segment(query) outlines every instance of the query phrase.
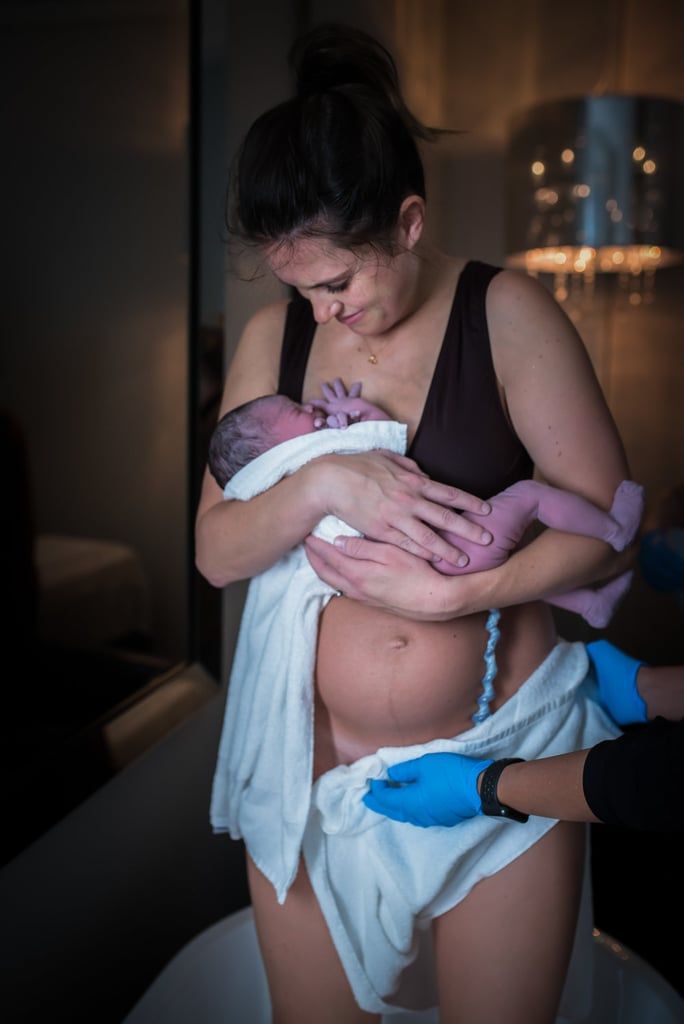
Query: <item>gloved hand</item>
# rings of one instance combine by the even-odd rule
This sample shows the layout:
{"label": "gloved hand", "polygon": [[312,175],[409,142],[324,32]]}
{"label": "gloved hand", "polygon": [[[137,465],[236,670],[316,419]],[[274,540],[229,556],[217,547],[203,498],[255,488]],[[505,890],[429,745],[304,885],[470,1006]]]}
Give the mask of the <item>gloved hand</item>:
{"label": "gloved hand", "polygon": [[373,811],[401,822],[408,822],[421,827],[455,825],[466,819],[482,813],[480,796],[477,791],[477,779],[480,773],[492,763],[491,759],[479,760],[451,752],[429,754],[391,766],[387,772],[389,780],[369,780],[370,790],[363,798],[364,804]]}
{"label": "gloved hand", "polygon": [[637,688],[637,679],[638,671],[645,663],[632,658],[606,640],[599,640],[587,645],[587,652],[593,667],[598,686],[598,702],[617,724],[622,725],[647,721],[648,716],[646,705]]}

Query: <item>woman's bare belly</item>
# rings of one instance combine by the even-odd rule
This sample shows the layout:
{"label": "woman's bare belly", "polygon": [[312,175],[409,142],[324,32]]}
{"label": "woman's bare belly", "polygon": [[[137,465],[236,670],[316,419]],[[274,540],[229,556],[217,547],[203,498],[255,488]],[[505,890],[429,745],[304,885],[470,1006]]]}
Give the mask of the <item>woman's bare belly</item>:
{"label": "woman's bare belly", "polygon": [[[315,721],[314,778],[338,764],[351,762],[384,746],[405,746],[456,735],[470,729],[481,689],[486,641],[486,612],[446,622],[413,622],[344,598],[333,598],[326,607],[320,620],[315,685]],[[549,607],[537,602],[502,610],[500,625],[501,637],[496,650],[498,669],[495,685],[496,696],[490,707],[495,710],[508,700],[550,651],[557,639]]]}

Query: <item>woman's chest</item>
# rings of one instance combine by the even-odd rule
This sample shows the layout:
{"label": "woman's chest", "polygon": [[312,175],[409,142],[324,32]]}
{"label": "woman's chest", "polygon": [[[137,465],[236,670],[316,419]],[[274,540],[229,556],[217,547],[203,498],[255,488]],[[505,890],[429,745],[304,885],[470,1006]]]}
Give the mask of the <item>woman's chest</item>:
{"label": "woman's chest", "polygon": [[430,390],[442,344],[442,336],[429,338],[419,344],[410,339],[370,340],[358,336],[336,345],[322,339],[312,346],[304,377],[302,400],[307,401],[320,396],[321,382],[341,378],[347,387],[356,380],[362,382],[362,397],[383,409],[391,418],[407,424],[410,442],[418,428]]}

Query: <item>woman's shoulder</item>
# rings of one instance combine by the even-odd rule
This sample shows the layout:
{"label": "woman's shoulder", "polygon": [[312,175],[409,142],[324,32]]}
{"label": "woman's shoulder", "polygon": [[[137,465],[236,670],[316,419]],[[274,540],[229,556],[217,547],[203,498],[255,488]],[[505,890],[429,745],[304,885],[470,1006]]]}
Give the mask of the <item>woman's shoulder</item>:
{"label": "woman's shoulder", "polygon": [[492,356],[498,380],[505,384],[522,371],[539,375],[543,369],[559,372],[561,367],[579,367],[587,362],[587,355],[583,343],[572,322],[544,285],[522,271],[504,269],[491,280],[486,297],[486,313]]}
{"label": "woman's shoulder", "polygon": [[527,287],[528,281],[533,289],[542,287],[525,274],[474,258],[440,254],[441,261],[433,283],[432,296],[443,303],[452,303],[459,292],[478,304],[486,300],[487,321],[490,325],[493,318],[499,316],[509,316],[511,309],[521,305],[526,307],[530,299]]}
{"label": "woman's shoulder", "polygon": [[262,394],[274,392],[277,388],[277,371],[288,304],[287,300],[278,300],[265,305],[252,314],[244,328],[232,359],[227,383],[235,392],[233,404],[229,408]]}
{"label": "woman's shoulder", "polygon": [[251,315],[245,326],[244,333],[256,336],[272,337],[274,332],[282,334],[289,305],[288,299],[281,299],[269,303],[261,307]]}
{"label": "woman's shoulder", "polygon": [[524,272],[504,267],[499,269],[491,279],[487,292],[487,311],[488,317],[506,318],[509,323],[516,323],[529,317],[538,315],[555,317],[562,312],[554,299],[544,285]]}
{"label": "woman's shoulder", "polygon": [[504,346],[508,350],[521,352],[538,348],[540,339],[549,340],[551,335],[556,343],[573,345],[579,340],[571,322],[545,286],[522,271],[504,268],[491,279],[486,296],[486,310],[489,333],[493,348]]}

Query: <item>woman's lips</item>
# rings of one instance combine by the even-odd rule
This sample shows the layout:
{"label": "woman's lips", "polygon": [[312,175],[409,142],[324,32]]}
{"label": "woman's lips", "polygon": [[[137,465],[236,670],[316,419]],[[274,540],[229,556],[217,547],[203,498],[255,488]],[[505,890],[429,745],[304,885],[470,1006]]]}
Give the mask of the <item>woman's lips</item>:
{"label": "woman's lips", "polygon": [[347,326],[351,326],[360,320],[364,313],[364,310],[361,310],[349,315],[344,317],[338,317],[339,322],[343,323]]}

